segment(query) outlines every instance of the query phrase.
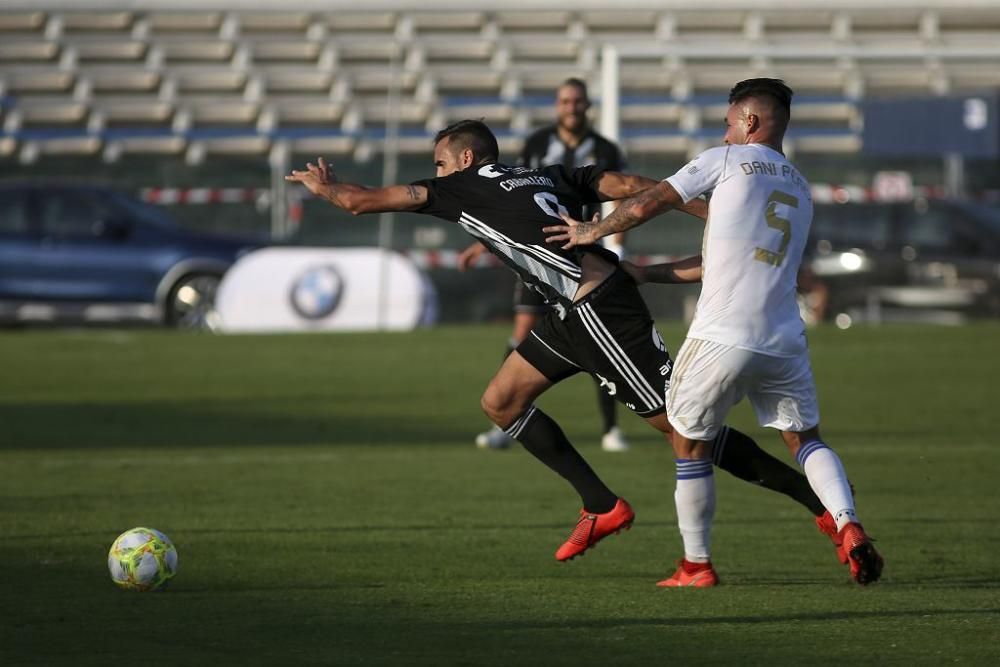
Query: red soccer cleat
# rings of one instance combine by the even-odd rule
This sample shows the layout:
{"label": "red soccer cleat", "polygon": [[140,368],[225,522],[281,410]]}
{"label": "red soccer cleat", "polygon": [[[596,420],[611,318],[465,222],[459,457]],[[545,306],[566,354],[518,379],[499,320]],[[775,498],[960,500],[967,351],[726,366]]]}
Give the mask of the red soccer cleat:
{"label": "red soccer cleat", "polygon": [[823,515],[815,518],[815,522],[820,532],[828,536],[834,545],[836,551],[837,557],[841,564],[848,564],[848,557],[843,548],[842,541],[837,529],[836,523],[829,511],[825,511]]}
{"label": "red soccer cleat", "polygon": [[589,513],[584,510],[580,511],[581,516],[569,539],[558,549],[555,556],[558,561],[566,561],[582,554],[602,539],[613,533],[617,534],[620,530],[630,528],[636,515],[625,499],[619,498],[611,511],[601,514]]}
{"label": "red soccer cleat", "polygon": [[859,523],[847,523],[839,532],[839,537],[842,542],[843,548],[847,555],[852,577],[862,586],[876,581],[880,578],[884,562],[882,557],[875,549],[871,541]]}
{"label": "red soccer cleat", "polygon": [[656,583],[660,587],[712,587],[718,585],[719,578],[710,562],[702,563],[693,563],[683,558],[678,564],[678,568],[671,577]]}

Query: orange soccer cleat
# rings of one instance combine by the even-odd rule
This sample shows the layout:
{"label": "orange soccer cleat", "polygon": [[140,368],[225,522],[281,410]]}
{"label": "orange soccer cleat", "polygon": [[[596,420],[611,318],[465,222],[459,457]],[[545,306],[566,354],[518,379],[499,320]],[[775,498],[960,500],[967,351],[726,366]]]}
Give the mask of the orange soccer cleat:
{"label": "orange soccer cleat", "polygon": [[843,547],[841,537],[837,529],[836,523],[829,511],[825,511],[823,515],[815,518],[815,522],[820,532],[828,536],[832,542],[835,548],[837,557],[841,564],[848,564],[848,557]]}
{"label": "orange soccer cleat", "polygon": [[584,553],[588,549],[594,546],[602,539],[613,533],[617,534],[620,530],[630,528],[636,515],[625,499],[619,498],[613,508],[608,512],[599,514],[590,513],[585,510],[580,511],[581,516],[569,539],[556,551],[555,558],[560,561],[566,561]]}
{"label": "orange soccer cleat", "polygon": [[719,581],[718,576],[710,562],[702,563],[696,563],[683,559],[678,564],[678,568],[670,578],[657,582],[656,586],[665,587],[712,587],[718,585]]}
{"label": "orange soccer cleat", "polygon": [[876,581],[880,578],[884,562],[882,557],[875,549],[871,541],[860,524],[851,522],[845,525],[839,532],[838,536],[842,542],[843,549],[848,557],[851,575],[862,586]]}

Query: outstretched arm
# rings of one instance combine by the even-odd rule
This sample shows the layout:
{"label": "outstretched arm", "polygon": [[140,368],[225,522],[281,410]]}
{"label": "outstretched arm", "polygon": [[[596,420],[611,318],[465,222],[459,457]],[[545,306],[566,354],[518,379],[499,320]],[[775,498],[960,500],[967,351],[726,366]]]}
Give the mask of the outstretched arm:
{"label": "outstretched arm", "polygon": [[622,262],[622,268],[633,277],[637,284],[650,283],[689,283],[698,282],[702,279],[703,269],[702,256],[698,255],[675,261],[647,266],[639,266],[630,262]]}
{"label": "outstretched arm", "polygon": [[602,237],[611,234],[625,231],[671,209],[683,206],[683,199],[667,181],[660,181],[654,185],[622,201],[613,214],[597,222],[584,223],[562,215],[565,224],[542,228],[545,232],[551,234],[546,240],[551,243],[563,243],[562,248],[567,249],[580,245],[593,244]]}
{"label": "outstretched arm", "polygon": [[[619,200],[631,197],[660,184],[658,181],[642,176],[612,171],[607,171],[602,173],[597,182],[597,189],[602,201]],[[681,203],[675,206],[676,209],[702,219],[707,219],[708,211],[708,205],[705,199],[698,197],[687,203]]]}
{"label": "outstretched arm", "polygon": [[427,202],[427,190],[424,186],[414,185],[400,185],[378,188],[339,182],[330,165],[320,156],[317,166],[308,162],[304,171],[293,170],[284,180],[301,183],[313,194],[354,215],[369,213],[416,210]]}
{"label": "outstretched arm", "polygon": [[657,181],[643,176],[614,171],[604,171],[599,177],[596,184],[596,190],[602,201],[619,200],[632,196],[657,185]]}

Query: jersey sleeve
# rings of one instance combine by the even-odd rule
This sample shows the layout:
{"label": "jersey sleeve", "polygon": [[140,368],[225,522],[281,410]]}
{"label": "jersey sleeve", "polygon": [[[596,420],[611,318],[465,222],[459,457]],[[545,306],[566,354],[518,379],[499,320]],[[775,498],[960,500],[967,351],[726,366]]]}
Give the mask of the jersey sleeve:
{"label": "jersey sleeve", "polygon": [[457,221],[460,216],[460,207],[458,194],[461,190],[460,180],[462,172],[455,173],[444,177],[419,180],[412,183],[412,185],[425,187],[427,191],[427,203],[414,211],[419,214],[429,215],[451,221]]}
{"label": "jersey sleeve", "polygon": [[726,166],[728,160],[729,146],[710,148],[698,155],[673,175],[665,179],[678,193],[686,203],[699,196],[712,190],[728,177]]}
{"label": "jersey sleeve", "polygon": [[586,166],[577,168],[565,173],[565,178],[571,187],[579,196],[582,202],[586,204],[598,203],[601,201],[598,189],[599,178],[608,170],[604,167],[593,165]]}

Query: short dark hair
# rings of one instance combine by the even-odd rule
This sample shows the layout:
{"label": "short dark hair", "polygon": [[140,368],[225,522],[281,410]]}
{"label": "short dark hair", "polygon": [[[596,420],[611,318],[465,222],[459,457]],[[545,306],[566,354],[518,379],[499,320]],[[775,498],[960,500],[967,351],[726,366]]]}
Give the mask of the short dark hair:
{"label": "short dark hair", "polygon": [[790,108],[793,90],[780,79],[764,78],[756,78],[740,81],[731,89],[728,100],[730,105],[751,97],[767,96],[774,100],[785,113],[790,117]]}
{"label": "short dark hair", "polygon": [[579,78],[575,77],[570,77],[562,82],[559,87],[560,89],[567,86],[573,86],[579,89],[582,93],[584,98],[589,100],[588,88],[586,82]]}
{"label": "short dark hair", "polygon": [[482,120],[467,119],[458,121],[446,127],[437,133],[434,140],[435,145],[447,138],[452,148],[459,151],[467,149],[471,149],[476,158],[477,162],[494,161],[499,158],[499,147],[495,136]]}

